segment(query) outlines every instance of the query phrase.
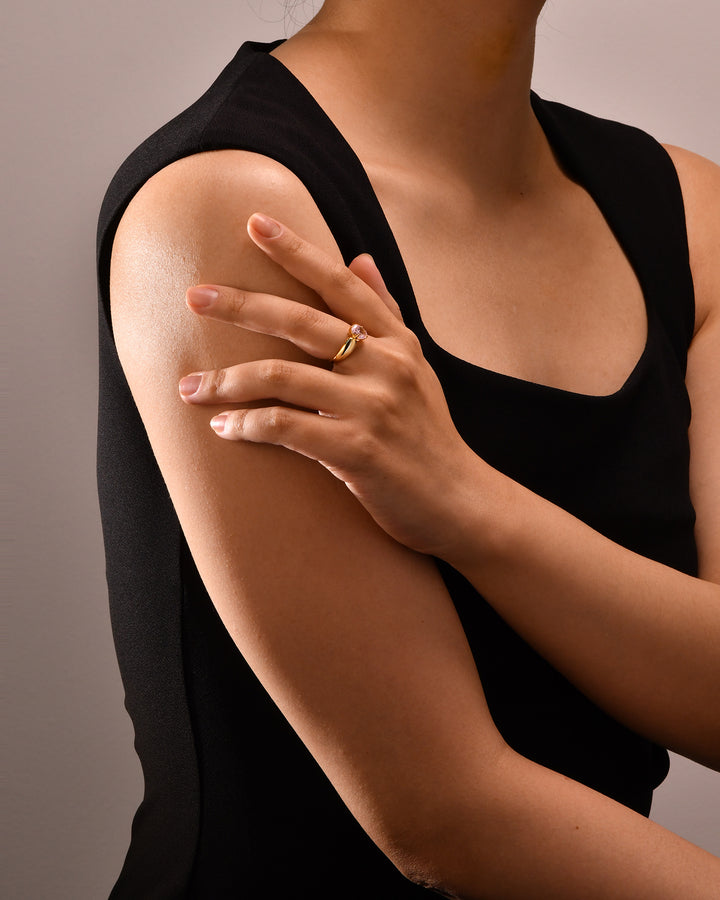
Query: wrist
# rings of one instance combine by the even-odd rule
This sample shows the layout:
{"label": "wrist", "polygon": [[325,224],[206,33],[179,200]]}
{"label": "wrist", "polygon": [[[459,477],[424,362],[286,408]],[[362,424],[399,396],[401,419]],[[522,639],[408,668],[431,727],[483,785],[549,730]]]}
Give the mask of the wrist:
{"label": "wrist", "polygon": [[444,542],[432,550],[433,555],[442,559],[475,583],[477,574],[502,557],[516,529],[524,488],[486,462],[466,446],[467,452],[461,459],[449,482],[443,497],[444,516],[449,524],[442,531]]}

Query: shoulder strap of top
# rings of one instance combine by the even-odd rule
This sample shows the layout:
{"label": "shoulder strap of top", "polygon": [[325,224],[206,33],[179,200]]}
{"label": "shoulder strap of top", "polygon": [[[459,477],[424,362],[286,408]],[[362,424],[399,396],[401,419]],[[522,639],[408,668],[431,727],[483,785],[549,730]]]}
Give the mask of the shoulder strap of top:
{"label": "shoulder strap of top", "polygon": [[533,94],[533,105],[537,116],[559,160],[569,174],[585,187],[595,199],[622,245],[642,284],[650,311],[656,313],[684,371],[688,347],[694,331],[694,291],[690,268],[684,207],[678,176],[672,161],[662,145],[646,133],[636,128],[590,115],[555,102],[544,101]]}

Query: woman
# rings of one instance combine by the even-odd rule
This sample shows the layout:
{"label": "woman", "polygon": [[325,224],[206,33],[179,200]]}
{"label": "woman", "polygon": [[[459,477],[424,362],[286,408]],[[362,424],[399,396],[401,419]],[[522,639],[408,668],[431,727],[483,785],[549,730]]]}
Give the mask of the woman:
{"label": "woman", "polygon": [[720,861],[646,820],[652,791],[667,771],[666,745],[717,768],[720,605],[717,348],[720,326],[715,167],[683,150],[664,150],[642,133],[531,98],[529,90],[538,0],[460,0],[418,7],[407,0],[329,0],[315,20],[287,43],[245,46],[204,97],[131,156],[109,190],[100,229],[101,343],[100,479],[114,628],[147,789],[115,897],[413,897],[428,887],[460,898],[710,898],[716,895]]}

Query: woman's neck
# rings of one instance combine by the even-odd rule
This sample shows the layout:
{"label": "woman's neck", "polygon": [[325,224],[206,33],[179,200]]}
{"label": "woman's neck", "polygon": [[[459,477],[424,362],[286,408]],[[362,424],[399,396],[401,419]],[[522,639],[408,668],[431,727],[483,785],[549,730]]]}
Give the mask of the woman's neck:
{"label": "woman's neck", "polygon": [[429,0],[419,5],[416,0],[326,0],[325,6],[309,24],[274,53],[313,91],[352,142],[353,132],[362,142],[366,164],[382,159],[387,166],[403,166],[403,161],[415,169],[442,169],[496,199],[532,188],[545,143],[529,102],[536,19],[542,4],[539,0]]}

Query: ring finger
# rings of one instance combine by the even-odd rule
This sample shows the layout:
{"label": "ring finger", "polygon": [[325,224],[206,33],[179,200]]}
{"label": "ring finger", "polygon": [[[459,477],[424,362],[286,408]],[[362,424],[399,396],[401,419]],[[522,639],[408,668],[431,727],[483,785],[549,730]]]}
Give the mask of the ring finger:
{"label": "ring finger", "polygon": [[187,291],[187,304],[191,310],[206,317],[230,323],[257,332],[282,338],[291,342],[313,357],[331,361],[348,336],[348,325],[336,317],[303,303],[267,294],[241,291],[222,286],[209,285],[193,287]]}

